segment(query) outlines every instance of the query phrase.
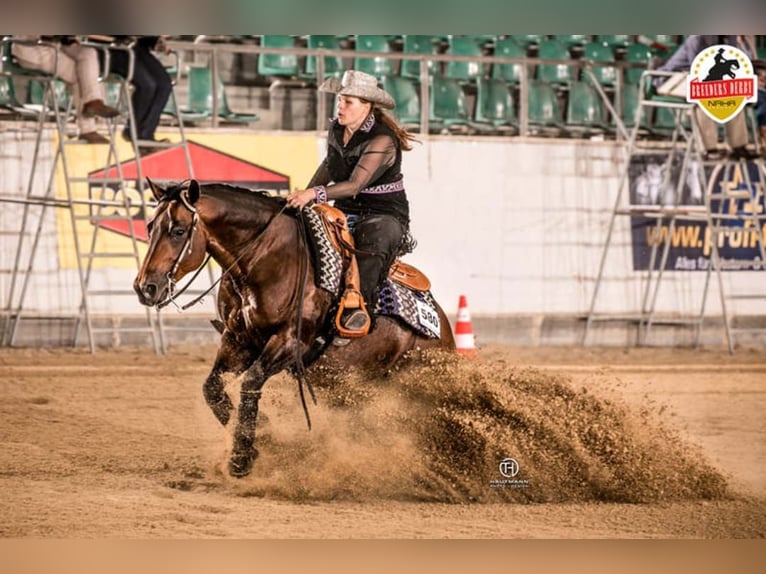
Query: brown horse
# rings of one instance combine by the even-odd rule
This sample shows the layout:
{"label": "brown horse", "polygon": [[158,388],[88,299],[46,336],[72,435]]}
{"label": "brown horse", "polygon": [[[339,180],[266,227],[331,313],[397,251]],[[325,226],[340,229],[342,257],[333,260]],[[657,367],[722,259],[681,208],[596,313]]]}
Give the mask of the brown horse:
{"label": "brown horse", "polygon": [[255,424],[262,388],[268,378],[286,369],[299,375],[322,354],[338,365],[370,372],[390,367],[408,351],[418,348],[455,349],[448,318],[437,304],[440,338],[427,338],[393,318],[377,316],[374,328],[366,337],[352,340],[344,346],[327,345],[332,336],[327,318],[334,303],[332,294],[315,286],[315,269],[298,214],[285,210],[285,201],[266,194],[222,184],[200,184],[193,180],[186,186],[171,186],[166,189],[148,181],[158,205],[149,227],[149,248],[134,284],[140,303],[149,306],[163,305],[172,296],[175,283],[202,265],[207,253],[221,266],[222,274],[218,295],[218,310],[223,323],[220,346],[212,369],[203,386],[204,396],[214,415],[223,426],[229,422],[233,404],[224,387],[226,377],[241,376],[241,392],[229,468],[230,475],[239,477],[247,475],[258,453],[255,447]]}

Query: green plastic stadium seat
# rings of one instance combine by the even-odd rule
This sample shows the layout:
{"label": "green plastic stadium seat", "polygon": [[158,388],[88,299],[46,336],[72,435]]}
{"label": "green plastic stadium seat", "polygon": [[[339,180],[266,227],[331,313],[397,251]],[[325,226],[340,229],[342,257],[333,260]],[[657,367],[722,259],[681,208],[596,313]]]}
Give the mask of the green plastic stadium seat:
{"label": "green plastic stadium seat", "polygon": [[509,36],[520,45],[526,48],[530,47],[532,45],[538,45],[545,39],[545,35],[541,35],[531,34],[527,35],[523,34],[514,34]]}
{"label": "green plastic stadium seat", "polygon": [[32,116],[37,115],[36,111],[28,108],[18,101],[15,90],[13,79],[10,75],[0,75],[0,108],[12,112],[26,116]]}
{"label": "green plastic stadium seat", "polygon": [[[29,80],[28,91],[28,102],[36,106],[42,106],[45,95],[45,83],[51,80],[33,78]],[[71,97],[66,84],[63,80],[54,79],[53,84],[60,111],[67,111],[70,105]]]}
{"label": "green plastic stadium seat", "polygon": [[602,101],[592,84],[586,80],[574,81],[570,86],[568,97],[566,117],[566,124],[569,127],[588,128],[604,128],[604,114]]}
{"label": "green plastic stadium seat", "polygon": [[[520,82],[523,64],[512,64],[494,64],[492,72],[492,78],[502,79],[511,84],[516,85]],[[526,48],[517,43],[513,38],[506,38],[497,41],[494,55],[499,57],[516,58],[524,58],[526,55]]]}
{"label": "green plastic stadium seat", "polygon": [[412,79],[395,75],[387,75],[382,78],[382,88],[390,94],[395,101],[396,105],[392,113],[398,120],[402,124],[406,126],[419,126],[421,122],[421,112],[420,97],[416,83]]}
{"label": "green plastic stadium seat", "polygon": [[[365,72],[380,78],[386,75],[395,74],[396,72],[394,61],[382,55],[374,57],[356,57],[354,60],[354,69]],[[383,35],[357,35],[355,49],[360,52],[379,52],[383,54],[391,52],[391,48],[388,38]]]}
{"label": "green plastic stadium seat", "polygon": [[631,35],[597,35],[594,41],[604,44],[612,50],[619,48],[624,47],[631,43]]}
{"label": "green plastic stadium seat", "polygon": [[627,46],[626,50],[625,61],[631,64],[642,64],[642,67],[629,67],[625,68],[625,76],[624,74],[625,83],[638,85],[642,74],[649,64],[652,57],[652,53],[650,47],[643,44],[635,43]]}
{"label": "green plastic stadium seat", "polygon": [[[312,49],[339,50],[341,49],[340,41],[338,37],[333,35],[309,35],[307,38],[307,48]],[[328,55],[323,57],[324,67],[324,78],[336,76],[343,71],[343,59],[337,55],[334,56]],[[309,55],[306,58],[303,76],[307,78],[316,78],[317,68],[316,56]]]}
{"label": "green plastic stadium seat", "polygon": [[[274,54],[260,53],[258,59],[257,70],[259,75],[264,76],[296,77],[299,73],[298,64],[298,58],[296,54]],[[275,48],[295,48],[295,38],[290,35],[261,35],[261,46]]]}
{"label": "green plastic stadium seat", "polygon": [[[623,104],[622,117],[624,125],[628,128],[634,127],[635,123],[635,116],[639,103],[639,88],[637,84],[623,84]],[[644,129],[648,129],[650,125],[649,118],[649,108],[645,107],[642,111],[641,117],[639,121],[639,126]]]}
{"label": "green plastic stadium seat", "polygon": [[458,80],[434,75],[431,82],[430,103],[430,121],[434,123],[434,127],[440,125],[447,128],[454,126],[463,126],[468,125],[469,115],[465,94]]}
{"label": "green plastic stadium seat", "polygon": [[586,35],[572,34],[567,35],[554,35],[553,38],[554,39],[563,45],[568,49],[570,49],[574,47],[583,46],[590,41],[590,36]]}
{"label": "green plastic stadium seat", "polygon": [[[445,77],[466,82],[475,81],[478,77],[485,77],[484,64],[478,61],[450,61],[446,63],[445,72]],[[449,45],[447,53],[452,55],[482,57],[483,55],[481,44],[479,40],[472,36],[451,36],[449,40]]]}
{"label": "green plastic stadium seat", "polygon": [[529,125],[544,127],[550,126],[563,127],[561,111],[555,91],[551,84],[542,80],[534,79],[529,82]]}
{"label": "green plastic stadium seat", "polygon": [[571,62],[571,57],[566,47],[556,40],[544,40],[540,42],[538,50],[538,58],[552,60],[561,60],[561,63],[549,64],[539,64],[537,70],[537,79],[550,83],[562,85],[566,85],[573,80],[575,76]]}
{"label": "green plastic stadium seat", "polygon": [[[192,66],[188,67],[188,108],[180,111],[184,120],[193,121],[212,116],[212,73],[208,66]],[[226,121],[240,123],[248,123],[258,121],[259,117],[255,114],[246,114],[234,112],[229,108],[223,83],[219,76],[217,80],[218,112],[218,117]]]}
{"label": "green plastic stadium seat", "polygon": [[[615,63],[615,58],[612,49],[607,45],[599,41],[595,41],[585,45],[583,58],[587,61],[595,63]],[[617,80],[617,67],[614,65],[594,65],[592,69],[598,83],[604,86],[614,86]]]}
{"label": "green plastic stadium seat", "polygon": [[[426,35],[404,35],[402,39],[403,43],[403,53],[408,54],[435,54],[439,51],[437,47],[440,40],[438,37]],[[405,78],[420,79],[420,60],[402,60],[400,75]],[[439,63],[432,60],[426,61],[429,77],[439,72]]]}
{"label": "green plastic stadium seat", "polygon": [[499,78],[488,79],[482,78],[477,81],[477,96],[474,121],[480,124],[488,124],[494,127],[508,127],[517,125],[513,99],[507,82]]}

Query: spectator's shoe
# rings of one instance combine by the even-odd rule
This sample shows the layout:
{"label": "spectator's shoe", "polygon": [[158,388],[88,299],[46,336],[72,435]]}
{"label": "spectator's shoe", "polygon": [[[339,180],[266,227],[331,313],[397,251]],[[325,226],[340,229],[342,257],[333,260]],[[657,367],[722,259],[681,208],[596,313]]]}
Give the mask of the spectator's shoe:
{"label": "spectator's shoe", "polygon": [[105,104],[103,100],[98,99],[96,100],[91,100],[83,105],[82,114],[83,117],[88,118],[96,117],[109,118],[115,117],[120,115],[120,111]]}
{"label": "spectator's shoe", "polygon": [[720,161],[726,158],[727,155],[725,151],[720,149],[711,149],[705,151],[703,155],[703,161]]}
{"label": "spectator's shoe", "polygon": [[760,155],[753,150],[751,150],[744,146],[740,146],[732,150],[730,155],[731,159],[736,160],[744,159],[747,160],[756,159]]}
{"label": "spectator's shoe", "polygon": [[93,131],[93,132],[81,133],[78,139],[88,144],[108,144],[110,140],[97,132]]}

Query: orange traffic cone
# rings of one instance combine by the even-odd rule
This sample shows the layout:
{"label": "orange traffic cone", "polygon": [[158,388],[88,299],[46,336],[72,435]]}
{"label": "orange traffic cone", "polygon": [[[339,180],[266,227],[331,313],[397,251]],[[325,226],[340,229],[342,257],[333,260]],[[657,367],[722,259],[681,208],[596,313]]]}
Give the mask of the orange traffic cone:
{"label": "orange traffic cone", "polygon": [[455,336],[456,350],[464,355],[475,356],[475,340],[472,327],[470,314],[467,303],[467,299],[465,295],[460,295],[458,312],[455,327]]}

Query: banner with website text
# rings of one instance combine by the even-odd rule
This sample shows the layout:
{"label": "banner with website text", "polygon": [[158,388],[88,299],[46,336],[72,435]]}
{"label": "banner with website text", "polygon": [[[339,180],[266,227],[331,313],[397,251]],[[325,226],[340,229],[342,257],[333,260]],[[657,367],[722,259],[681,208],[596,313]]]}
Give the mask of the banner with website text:
{"label": "banner with website text", "polygon": [[[653,269],[658,270],[662,262],[662,254],[667,244],[669,250],[664,269],[682,271],[703,271],[708,269],[712,255],[714,235],[701,214],[700,221],[676,220],[672,225],[669,218],[631,216],[633,270],[648,270],[652,264],[652,252],[654,248]],[[703,182],[708,181],[712,173],[713,166],[704,166],[694,161],[688,163],[682,186],[678,186],[682,168],[680,157],[671,162],[665,155],[635,156],[631,162],[629,173],[631,205],[648,206],[703,206]],[[759,178],[758,168],[753,162],[734,163],[719,171],[712,189],[712,197],[722,194],[730,196],[711,200],[711,213],[727,216],[765,215],[766,209],[763,185]],[[719,218],[723,230],[716,234],[716,245],[724,270],[761,270],[763,266],[761,243],[766,235],[766,219],[754,220],[739,217],[730,219]]]}

